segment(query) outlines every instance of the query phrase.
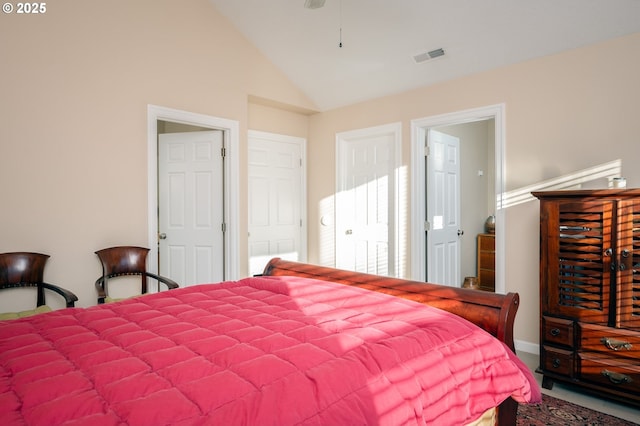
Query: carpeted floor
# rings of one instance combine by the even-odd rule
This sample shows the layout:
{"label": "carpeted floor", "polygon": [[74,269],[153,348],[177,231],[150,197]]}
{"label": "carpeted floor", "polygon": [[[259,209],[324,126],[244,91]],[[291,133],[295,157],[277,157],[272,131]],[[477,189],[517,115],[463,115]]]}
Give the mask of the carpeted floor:
{"label": "carpeted floor", "polygon": [[534,405],[519,405],[518,409],[517,426],[543,426],[552,425],[565,426],[629,426],[638,424],[634,423],[592,410],[543,394],[543,398],[542,403]]}

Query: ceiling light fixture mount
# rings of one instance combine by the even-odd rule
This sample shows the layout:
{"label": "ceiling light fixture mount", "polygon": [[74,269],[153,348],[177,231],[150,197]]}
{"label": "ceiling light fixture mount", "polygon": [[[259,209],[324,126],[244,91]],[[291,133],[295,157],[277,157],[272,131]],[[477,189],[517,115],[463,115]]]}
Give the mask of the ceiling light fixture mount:
{"label": "ceiling light fixture mount", "polygon": [[339,27],[339,48],[341,48],[343,47],[342,38],[342,0],[340,0],[340,4]]}

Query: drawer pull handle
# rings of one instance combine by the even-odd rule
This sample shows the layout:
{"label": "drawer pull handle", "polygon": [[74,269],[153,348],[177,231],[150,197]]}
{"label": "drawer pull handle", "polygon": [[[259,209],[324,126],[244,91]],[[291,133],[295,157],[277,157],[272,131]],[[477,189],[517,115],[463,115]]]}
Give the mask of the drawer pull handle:
{"label": "drawer pull handle", "polygon": [[557,336],[560,335],[560,329],[556,328],[554,328],[550,330],[550,334],[553,336]]}
{"label": "drawer pull handle", "polygon": [[607,348],[614,351],[618,351],[623,349],[626,350],[631,350],[633,346],[632,344],[626,341],[604,337],[600,340]]}
{"label": "drawer pull handle", "polygon": [[609,381],[617,385],[621,384],[630,383],[633,381],[630,377],[624,374],[612,372],[608,370],[604,369],[606,370],[602,370],[601,374],[609,379]]}
{"label": "drawer pull handle", "polygon": [[559,368],[561,365],[560,359],[556,358],[554,358],[552,364],[554,368]]}

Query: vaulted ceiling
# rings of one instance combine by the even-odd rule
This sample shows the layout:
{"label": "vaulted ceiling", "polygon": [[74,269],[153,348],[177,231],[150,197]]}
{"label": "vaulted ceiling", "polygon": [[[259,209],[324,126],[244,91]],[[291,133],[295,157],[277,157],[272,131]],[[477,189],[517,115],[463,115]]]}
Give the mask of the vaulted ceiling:
{"label": "vaulted ceiling", "polygon": [[[240,32],[289,77],[321,110],[325,110],[440,82],[572,49],[640,31],[640,0],[327,0],[321,8],[305,8],[305,0],[210,0],[218,10],[232,22]],[[445,55],[437,56],[437,49],[442,49]]]}

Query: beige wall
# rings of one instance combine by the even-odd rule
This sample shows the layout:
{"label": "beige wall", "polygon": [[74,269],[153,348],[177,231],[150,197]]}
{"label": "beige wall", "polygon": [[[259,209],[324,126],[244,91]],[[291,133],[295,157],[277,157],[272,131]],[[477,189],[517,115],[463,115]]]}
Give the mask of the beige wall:
{"label": "beige wall", "polygon": [[[314,105],[225,21],[206,0],[184,2],[151,0],[86,2],[58,0],[41,16],[0,15],[1,62],[0,96],[0,251],[30,250],[51,254],[46,279],[69,287],[80,296],[80,307],[94,304],[93,282],[101,270],[93,251],[112,244],[147,244],[146,116],[148,103],[239,121],[240,125],[240,235],[246,235],[246,185],[244,169],[246,132],[248,128],[308,138],[309,261],[331,262],[333,236],[322,233],[319,221],[321,209],[331,211],[335,179],[335,133],[402,121],[404,165],[410,165],[410,120],[499,103],[506,104],[506,186],[509,190],[621,157],[629,186],[640,186],[640,170],[633,165],[639,157],[640,34],[389,97],[313,115]],[[506,214],[507,290],[519,292],[523,301],[516,323],[516,339],[536,343],[538,304],[538,249],[537,204],[533,202],[511,208]],[[246,240],[240,239],[240,257],[246,263]]]}
{"label": "beige wall", "polygon": [[277,107],[250,102],[248,116],[248,129],[253,130],[260,131],[297,137],[306,138],[308,133],[309,119],[307,114]]}
{"label": "beige wall", "polygon": [[[332,236],[319,226],[319,211],[334,191],[335,182],[325,177],[335,175],[334,133],[398,121],[403,122],[403,164],[410,166],[410,120],[501,103],[505,103],[506,151],[506,190],[511,190],[616,159],[622,159],[624,174],[630,187],[640,186],[640,169],[634,166],[640,157],[640,121],[637,117],[640,106],[640,33],[604,43],[487,72],[429,87],[329,111],[311,117],[309,156],[314,159],[309,168],[309,212],[310,216],[309,255],[311,261],[326,261],[332,258],[323,251],[331,246]],[[519,292],[522,301],[516,323],[516,340],[538,343],[538,205],[536,201],[509,208],[506,214],[506,279],[507,291]]]}
{"label": "beige wall", "polygon": [[[93,284],[101,270],[94,251],[112,245],[128,244],[147,245],[147,105],[151,104],[240,121],[240,188],[245,193],[245,145],[250,95],[312,110],[313,104],[223,19],[207,0],[172,1],[144,0],[90,1],[60,0],[48,5],[46,14],[37,16],[0,15],[0,118],[0,251],[36,251],[51,254],[45,273],[46,280],[68,287],[80,297],[79,306],[93,305],[96,299]],[[240,235],[246,235],[246,200],[240,196]],[[239,258],[246,263],[246,240],[241,239]],[[239,271],[248,269],[241,263]]]}

